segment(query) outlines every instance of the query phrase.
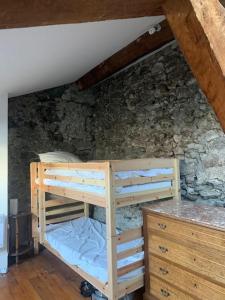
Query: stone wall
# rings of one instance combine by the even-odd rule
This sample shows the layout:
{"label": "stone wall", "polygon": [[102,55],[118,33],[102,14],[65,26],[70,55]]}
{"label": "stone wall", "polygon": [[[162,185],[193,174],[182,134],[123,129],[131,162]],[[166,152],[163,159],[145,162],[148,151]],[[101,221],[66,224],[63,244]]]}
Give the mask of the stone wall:
{"label": "stone wall", "polygon": [[9,198],[18,198],[20,211],[26,209],[30,206],[29,169],[29,163],[38,159],[37,154],[49,151],[61,150],[70,152],[76,154],[84,160],[93,159],[94,147],[93,114],[94,97],[91,91],[81,93],[72,85],[70,86],[65,86],[28,95],[9,99]]}
{"label": "stone wall", "polygon": [[[175,43],[100,84],[95,90],[96,97],[95,120],[96,159],[117,159],[151,157],[178,157],[184,160],[181,165],[182,189],[182,196],[190,200],[205,201],[212,204],[221,205],[225,204],[225,136],[211,108],[208,104],[205,97],[200,90],[191,72]],[[140,210],[135,207],[118,211],[118,226],[125,227],[135,226],[141,223]],[[102,209],[95,209],[95,216],[104,221],[104,215]]]}
{"label": "stone wall", "polygon": [[[216,205],[225,205],[225,138],[219,123],[192,75],[190,70],[175,43],[134,65],[86,92],[78,92],[74,86],[65,86],[25,96],[10,99],[9,106],[9,198],[20,198],[20,209],[24,209],[30,204],[29,177],[29,163],[37,158],[37,153],[46,151],[61,150],[68,151],[78,155],[83,159],[119,159],[149,157],[178,157],[184,160],[181,165],[182,189],[182,196],[190,200],[202,201]],[[141,223],[141,211],[135,207],[118,210],[118,226],[123,228],[134,227]],[[95,208],[95,217],[104,221],[104,214],[101,209]]]}

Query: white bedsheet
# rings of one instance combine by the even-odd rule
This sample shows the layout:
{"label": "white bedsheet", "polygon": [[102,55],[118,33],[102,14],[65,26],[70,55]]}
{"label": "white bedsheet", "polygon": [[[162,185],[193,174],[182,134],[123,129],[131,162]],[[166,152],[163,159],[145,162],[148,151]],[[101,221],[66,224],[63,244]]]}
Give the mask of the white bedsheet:
{"label": "white bedsheet", "polygon": [[[45,174],[49,175],[70,176],[77,177],[85,179],[100,179],[98,180],[104,179],[104,172],[100,171],[88,171],[84,170],[66,169],[49,169],[51,170],[46,170]],[[174,173],[172,168],[155,168],[157,169],[141,170],[137,170],[125,171],[115,172],[115,178],[118,179],[123,179],[141,177],[147,177],[161,175],[166,175]]]}
{"label": "white bedsheet", "polygon": [[[63,223],[51,225],[48,225],[46,231],[46,238],[51,247],[58,251],[65,261],[70,264],[75,265],[104,283],[108,282],[107,263],[106,236],[106,225],[98,221],[85,217],[83,217],[78,219]],[[144,257],[144,253],[142,252],[121,260],[117,262],[119,268],[134,262],[138,261]],[[143,245],[143,238],[142,238],[130,242],[118,245],[117,252],[120,252],[136,246]],[[144,272],[144,267],[140,268],[118,278],[118,282],[130,279]]]}
{"label": "white bedsheet", "polygon": [[[100,196],[104,196],[105,194],[105,187],[101,186],[87,185],[71,182],[61,181],[58,180],[44,179],[44,184],[50,186],[64,187],[65,188],[78,190],[80,191],[94,193]],[[140,192],[148,190],[152,190],[162,188],[170,188],[171,186],[171,181],[166,181],[162,182],[145,184],[134,185],[121,187],[117,187],[114,192],[119,195],[130,193]]]}
{"label": "white bedsheet", "polygon": [[[66,181],[62,181],[50,179],[45,179],[44,184],[49,186],[66,187],[64,188],[75,189],[81,191],[87,192],[94,193],[101,196],[105,196],[105,187],[99,186],[89,185]],[[132,193],[139,192],[161,188],[171,188],[171,181],[165,181],[163,182],[151,183],[118,187],[114,190],[116,194],[121,195],[128,193]],[[46,175],[70,176],[89,179],[104,179],[104,172],[93,171],[71,170],[55,169],[45,171]],[[116,172],[114,176],[118,179],[122,179],[140,177],[145,177],[161,175],[167,175],[173,173],[173,168],[167,169],[158,169],[142,170],[128,171]]]}

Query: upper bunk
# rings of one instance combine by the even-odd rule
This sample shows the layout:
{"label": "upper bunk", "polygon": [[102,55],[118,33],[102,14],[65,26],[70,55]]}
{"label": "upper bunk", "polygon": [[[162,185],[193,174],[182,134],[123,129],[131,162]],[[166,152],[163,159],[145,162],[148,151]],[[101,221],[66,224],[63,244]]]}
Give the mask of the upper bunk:
{"label": "upper bunk", "polygon": [[150,159],[119,160],[97,161],[78,163],[31,163],[31,181],[32,189],[36,189],[44,192],[73,199],[106,208],[109,201],[114,203],[115,208],[166,198],[171,198],[180,199],[180,183],[179,160],[175,159]]}

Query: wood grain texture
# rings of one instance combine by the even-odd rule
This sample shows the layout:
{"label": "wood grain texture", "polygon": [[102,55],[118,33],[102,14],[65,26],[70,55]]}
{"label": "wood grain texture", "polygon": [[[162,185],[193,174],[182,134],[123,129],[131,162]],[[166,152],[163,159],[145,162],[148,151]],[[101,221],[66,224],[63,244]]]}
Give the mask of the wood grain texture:
{"label": "wood grain texture", "polygon": [[0,20],[0,29],[39,26],[75,23],[99,21],[108,20],[132,18],[155,15],[161,15],[162,11],[161,6],[162,0],[123,0],[125,1],[115,0],[70,0],[65,1],[57,0],[51,0],[47,1],[43,0],[31,0],[33,1],[26,0],[16,1],[8,0],[1,1]]}
{"label": "wood grain texture", "polygon": [[80,295],[79,289],[80,283],[82,279],[75,273],[69,269],[66,265],[62,263],[56,258],[48,252],[44,251],[37,257],[28,259],[19,265],[10,267],[9,272],[5,277],[0,278],[0,287],[1,291],[0,296],[0,300],[47,300],[51,299],[58,300],[71,300],[78,299],[76,300],[87,299]]}
{"label": "wood grain texture", "polygon": [[144,227],[145,243],[146,289],[145,299],[149,299],[153,296],[157,299],[163,299],[166,297],[170,299],[200,299],[209,300],[213,299],[218,300],[225,298],[225,280],[224,282],[225,266],[224,260],[225,254],[224,249],[225,245],[224,241],[225,233],[215,229],[203,227],[196,222],[192,224],[186,221],[174,220],[172,216],[166,215],[161,216],[144,209]]}
{"label": "wood grain texture", "polygon": [[125,47],[97,66],[86,74],[76,82],[81,90],[88,88],[97,83],[103,80],[127,66],[145,55],[150,53],[166,44],[174,39],[173,34],[166,20],[161,23],[161,31],[154,33],[156,34],[151,35],[147,32],[139,37],[134,41]]}
{"label": "wood grain texture", "polygon": [[[0,278],[0,300],[74,300],[91,299],[89,298],[85,298],[80,295],[79,289],[82,278],[75,273],[68,267],[53,255],[46,250],[37,257],[28,259],[17,266],[15,265],[9,268],[9,272],[6,276]],[[142,300],[142,291],[138,291],[135,297],[135,300]]]}
{"label": "wood grain texture", "polygon": [[183,53],[187,60],[201,88],[207,97],[215,112],[223,129],[225,130],[225,104],[224,100],[225,82],[225,21],[225,11],[222,5],[216,0],[207,0],[203,1],[189,0],[166,0],[163,6],[164,12]]}

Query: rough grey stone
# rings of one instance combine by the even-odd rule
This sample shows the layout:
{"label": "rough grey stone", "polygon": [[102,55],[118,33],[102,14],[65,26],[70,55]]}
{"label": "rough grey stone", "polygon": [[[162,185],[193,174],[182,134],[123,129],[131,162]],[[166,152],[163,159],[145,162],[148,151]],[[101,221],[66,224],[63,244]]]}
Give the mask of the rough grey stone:
{"label": "rough grey stone", "polygon": [[[225,137],[215,115],[198,85],[183,57],[175,45],[171,45],[161,51],[137,64],[132,66],[119,74],[105,81],[95,89],[96,101],[95,133],[96,147],[95,158],[100,159],[119,159],[142,157],[174,157],[185,158],[181,165],[182,196],[190,200],[219,205],[225,198],[225,150]],[[120,224],[124,222],[122,213],[118,215]],[[116,100],[112,91],[116,87],[117,95]],[[103,130],[106,123],[109,130]],[[95,217],[100,216],[96,210]],[[131,83],[135,84],[135,89]]]}
{"label": "rough grey stone", "polygon": [[[37,153],[46,151],[61,150],[72,152],[84,159],[119,159],[149,157],[178,157],[183,159],[181,166],[181,188],[182,196],[189,200],[221,206],[225,204],[225,137],[215,115],[198,85],[176,44],[173,44],[103,82],[96,87],[80,93],[74,85],[70,85],[42,92],[16,98],[9,101],[9,198],[20,198],[21,206],[25,208],[29,202],[29,162],[37,158]],[[141,211],[140,206],[134,206],[117,211],[117,225],[124,228],[133,227],[141,223]],[[95,207],[95,217],[103,221],[105,220],[104,210]]]}
{"label": "rough grey stone", "polygon": [[29,209],[30,203],[29,163],[38,159],[37,153],[59,150],[67,151],[76,154],[85,160],[92,159],[95,147],[94,141],[93,120],[93,110],[94,96],[90,91],[80,93],[74,85],[69,85],[24,96],[13,98],[9,100],[9,198],[19,198],[19,210]]}

